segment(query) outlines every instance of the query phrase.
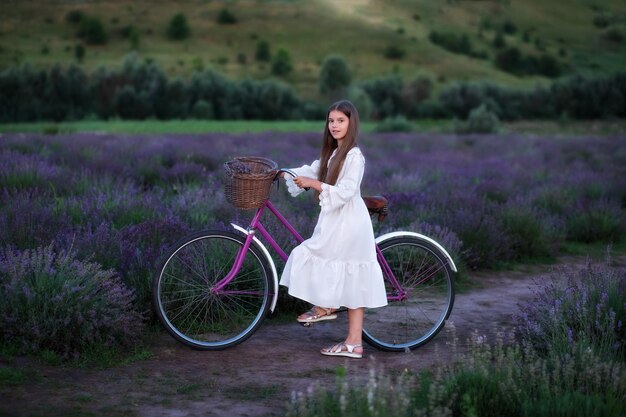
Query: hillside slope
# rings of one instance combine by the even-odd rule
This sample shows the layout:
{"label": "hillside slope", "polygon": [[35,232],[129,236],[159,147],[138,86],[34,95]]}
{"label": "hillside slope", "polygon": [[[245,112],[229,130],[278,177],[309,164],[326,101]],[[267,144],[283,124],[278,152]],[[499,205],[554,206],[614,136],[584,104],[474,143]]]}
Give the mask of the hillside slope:
{"label": "hillside slope", "polygon": [[[360,80],[395,72],[408,79],[422,72],[442,83],[459,79],[489,79],[503,84],[529,86],[547,79],[536,75],[518,76],[498,69],[493,61],[500,50],[493,45],[498,32],[502,32],[503,48],[516,47],[525,56],[549,55],[565,68],[564,72],[611,73],[624,68],[626,60],[626,2],[611,0],[522,0],[518,1],[442,0],[235,0],[167,1],[163,0],[51,1],[25,1],[0,3],[0,69],[27,61],[39,66],[78,62],[74,51],[79,43],[85,46],[85,55],[79,64],[90,70],[99,66],[116,67],[133,48],[128,37],[128,27],[138,33],[136,49],[143,57],[155,60],[171,75],[187,76],[196,69],[211,67],[233,78],[251,77],[259,79],[271,77],[271,63],[255,61],[255,52],[259,41],[267,41],[273,54],[282,47],[289,52],[294,68],[284,79],[305,96],[316,95],[319,69],[326,55],[337,53],[345,57],[353,71],[354,79]],[[77,36],[78,25],[65,21],[68,13],[76,10],[100,19],[109,37],[105,45],[89,45]],[[428,39],[433,31],[448,36],[466,37],[474,53],[484,56],[480,58],[452,52]],[[192,35],[184,41],[167,40],[166,25],[176,13],[184,13],[189,23]],[[218,15],[225,8],[238,20],[233,24],[218,24]],[[384,57],[391,46],[405,56],[392,60]]]}

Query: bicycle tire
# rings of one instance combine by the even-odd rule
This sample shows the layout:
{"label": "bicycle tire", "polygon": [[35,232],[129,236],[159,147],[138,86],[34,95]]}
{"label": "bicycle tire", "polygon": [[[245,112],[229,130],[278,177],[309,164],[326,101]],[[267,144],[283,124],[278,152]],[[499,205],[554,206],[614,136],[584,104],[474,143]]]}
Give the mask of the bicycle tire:
{"label": "bicycle tire", "polygon": [[454,292],[453,271],[444,253],[434,245],[426,240],[413,235],[399,236],[389,238],[379,243],[379,247],[392,272],[406,294],[401,300],[397,300],[400,295],[383,267],[383,272],[389,303],[386,307],[375,309],[366,309],[363,334],[364,340],[376,348],[387,351],[406,351],[423,345],[431,340],[444,326],[452,310],[454,302]]}
{"label": "bicycle tire", "polygon": [[221,350],[238,344],[249,338],[261,324],[267,314],[274,290],[267,259],[253,241],[247,252],[242,266],[236,277],[228,284],[226,292],[214,292],[210,290],[231,270],[238,251],[244,244],[246,237],[234,233],[222,231],[208,231],[191,234],[177,242],[167,254],[161,264],[152,285],[153,304],[157,315],[169,334],[185,345],[202,350]]}

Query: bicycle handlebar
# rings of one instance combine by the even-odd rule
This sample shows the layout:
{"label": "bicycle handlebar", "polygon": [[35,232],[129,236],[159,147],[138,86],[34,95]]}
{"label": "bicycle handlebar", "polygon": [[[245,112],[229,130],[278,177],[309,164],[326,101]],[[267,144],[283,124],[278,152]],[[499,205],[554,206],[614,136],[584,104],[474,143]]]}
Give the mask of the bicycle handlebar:
{"label": "bicycle handlebar", "polygon": [[[289,169],[285,168],[282,168],[278,169],[275,177],[274,178],[274,182],[281,174],[282,173],[286,173],[290,174],[294,178],[298,176],[295,172]],[[311,188],[307,187],[303,189],[306,191],[307,191]]]}
{"label": "bicycle handlebar", "polygon": [[291,175],[295,178],[296,176],[297,178],[297,174],[290,169],[285,168],[281,168],[280,170],[279,168],[275,178],[276,179],[282,173],[287,173]]}

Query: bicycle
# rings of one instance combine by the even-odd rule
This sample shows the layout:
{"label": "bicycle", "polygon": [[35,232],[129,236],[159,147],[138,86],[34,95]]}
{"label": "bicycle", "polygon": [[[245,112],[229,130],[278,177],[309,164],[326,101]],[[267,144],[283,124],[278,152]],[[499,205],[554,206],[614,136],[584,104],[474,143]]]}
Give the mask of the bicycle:
{"label": "bicycle", "polygon": [[[232,231],[205,231],[188,235],[174,244],[165,257],[152,284],[153,302],[157,315],[170,335],[187,346],[204,350],[221,350],[243,342],[257,330],[269,312],[274,312],[277,303],[279,283],[277,270],[268,249],[257,237],[258,233],[285,262],[288,256],[261,223],[261,216],[269,210],[299,243],[304,240],[269,200],[269,189],[283,172],[295,176],[289,169],[273,170],[266,191],[261,192],[261,199],[251,205],[258,207],[247,229],[231,223]],[[423,345],[432,339],[444,326],[452,310],[454,299],[453,275],[457,269],[450,255],[438,242],[424,235],[405,231],[395,231],[375,238],[377,258],[383,272],[389,305],[382,308],[366,310],[364,322],[363,339],[371,345],[384,351],[406,351]],[[383,197],[363,197],[370,212],[382,221],[387,214],[387,200]]]}

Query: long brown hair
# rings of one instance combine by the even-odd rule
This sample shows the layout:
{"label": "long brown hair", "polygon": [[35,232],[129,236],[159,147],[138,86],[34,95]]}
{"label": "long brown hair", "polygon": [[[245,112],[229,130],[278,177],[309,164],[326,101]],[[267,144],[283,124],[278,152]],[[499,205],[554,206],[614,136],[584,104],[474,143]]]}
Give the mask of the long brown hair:
{"label": "long brown hair", "polygon": [[[328,109],[325,126],[323,134],[323,141],[320,159],[320,167],[318,177],[319,181],[332,185],[336,183],[347,154],[353,147],[357,146],[357,138],[359,131],[359,124],[360,124],[358,112],[355,106],[349,100],[342,100],[332,104]],[[331,111],[338,111],[346,115],[350,121],[346,135],[343,140],[342,145],[333,158],[329,167],[328,162],[334,150],[338,147],[338,143],[332,136],[329,130],[329,116]]]}

